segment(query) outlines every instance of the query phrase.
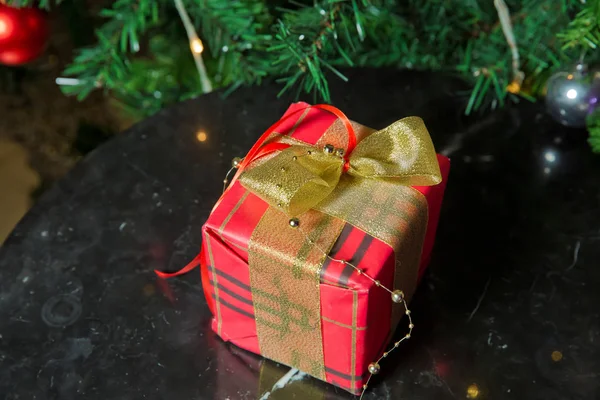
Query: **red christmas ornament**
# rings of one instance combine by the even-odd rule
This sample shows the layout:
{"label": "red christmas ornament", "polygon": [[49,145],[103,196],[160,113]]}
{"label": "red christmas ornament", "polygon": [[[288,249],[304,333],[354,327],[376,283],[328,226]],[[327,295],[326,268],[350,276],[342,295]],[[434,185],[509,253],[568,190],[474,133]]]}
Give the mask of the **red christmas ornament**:
{"label": "red christmas ornament", "polygon": [[34,60],[44,51],[48,38],[48,28],[46,18],[44,13],[37,9],[31,8],[15,8],[0,4],[0,64],[11,65],[21,65]]}

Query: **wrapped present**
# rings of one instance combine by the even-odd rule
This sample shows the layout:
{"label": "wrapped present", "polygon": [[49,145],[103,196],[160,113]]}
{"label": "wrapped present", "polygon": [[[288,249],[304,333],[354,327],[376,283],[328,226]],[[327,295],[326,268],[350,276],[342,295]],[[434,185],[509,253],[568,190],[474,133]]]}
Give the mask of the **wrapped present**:
{"label": "wrapped present", "polygon": [[363,390],[371,375],[378,372],[380,360],[399,321],[407,311],[406,306],[427,266],[432,249],[450,161],[436,153],[423,121],[416,117],[408,117],[378,131],[351,121],[340,111],[330,106],[296,103],[291,106],[283,117],[265,133],[244,158],[235,161],[236,174],[213,209],[204,227],[202,252],[196,261],[201,262],[204,291],[213,316],[212,328],[221,338],[242,348],[297,369],[356,394]]}

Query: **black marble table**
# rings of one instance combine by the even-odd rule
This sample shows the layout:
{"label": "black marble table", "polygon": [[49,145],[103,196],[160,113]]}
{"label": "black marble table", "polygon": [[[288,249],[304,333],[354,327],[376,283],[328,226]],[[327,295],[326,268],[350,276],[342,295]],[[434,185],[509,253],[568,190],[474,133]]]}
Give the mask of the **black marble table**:
{"label": "black marble table", "polygon": [[[197,253],[201,239],[200,228],[222,188],[222,180],[233,156],[243,155],[260,133],[283,114],[291,98],[276,98],[279,86],[239,90],[225,100],[217,92],[167,109],[137,125],[91,153],[70,174],[51,188],[22,220],[0,250],[0,399],[314,399],[351,399],[351,395],[308,377],[271,392],[273,385],[288,369],[224,343],[211,332],[198,272],[167,281],[158,280],[152,269],[177,270]],[[349,84],[332,81],[333,103],[357,121],[379,128],[404,115],[423,116],[439,151],[451,156],[452,168],[432,262],[411,306],[416,326],[413,338],[385,362],[366,399],[599,399],[600,393],[600,159],[587,148],[585,132],[563,128],[545,116],[542,105],[524,104],[468,118],[461,115],[466,89],[453,79],[432,74],[389,70],[351,70]]]}

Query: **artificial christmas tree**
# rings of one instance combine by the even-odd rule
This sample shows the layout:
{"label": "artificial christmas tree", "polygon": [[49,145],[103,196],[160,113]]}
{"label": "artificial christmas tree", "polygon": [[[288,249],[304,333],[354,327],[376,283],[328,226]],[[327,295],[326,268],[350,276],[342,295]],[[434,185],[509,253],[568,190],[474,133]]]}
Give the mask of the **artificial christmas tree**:
{"label": "artificial christmas tree", "polygon": [[[593,51],[600,43],[600,0],[476,0],[409,0],[400,2],[389,0],[327,0],[312,2],[269,2],[262,0],[188,0],[162,1],[146,0],[119,0],[99,12],[106,22],[96,30],[97,43],[80,50],[65,73],[74,79],[62,80],[65,92],[84,97],[93,90],[104,89],[143,114],[153,113],[164,106],[221,87],[233,90],[241,85],[260,84],[266,77],[275,79],[282,84],[282,91],[291,90],[313,92],[316,98],[326,101],[330,99],[328,78],[347,79],[338,68],[345,66],[394,66],[402,68],[431,69],[460,74],[473,87],[465,100],[465,113],[502,106],[508,101],[533,100],[543,93],[546,81],[552,73],[579,62],[593,66],[599,56]],[[11,0],[10,4],[21,6],[35,4],[34,0]],[[595,137],[598,124],[593,121],[588,124]],[[40,6],[49,7],[49,1],[41,1]]]}

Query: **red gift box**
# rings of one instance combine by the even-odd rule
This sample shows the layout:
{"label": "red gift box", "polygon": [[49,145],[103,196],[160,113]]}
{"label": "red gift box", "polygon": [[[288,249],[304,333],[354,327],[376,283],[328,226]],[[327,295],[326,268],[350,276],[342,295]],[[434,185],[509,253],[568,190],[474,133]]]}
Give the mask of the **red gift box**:
{"label": "red gift box", "polygon": [[[333,260],[351,260],[352,264],[386,287],[393,287],[395,263],[394,251],[390,246],[349,223],[345,223],[320,271],[320,301],[321,331],[325,380],[354,394],[360,393],[369,376],[368,366],[383,353],[394,329],[391,318],[393,304],[388,293],[383,290],[375,290],[375,285],[347,264]],[[236,181],[219,201],[203,228],[203,280],[204,288],[213,312],[212,328],[221,338],[249,351],[261,354],[260,349],[248,261],[251,236],[270,205]],[[316,144],[323,134],[339,123],[338,117],[322,109],[312,107],[302,114],[297,111],[309,107],[304,103],[296,103],[288,109],[277,131],[309,144]],[[450,162],[445,156],[437,155],[443,182],[433,186],[412,187],[424,195],[427,202],[429,216],[417,275],[420,280],[430,259]],[[367,206],[363,212],[365,218],[379,211],[375,205],[372,209]],[[385,193],[373,193],[374,205],[379,197],[384,197]],[[353,122],[354,129],[369,129]],[[274,360],[286,364],[286,360]]]}

